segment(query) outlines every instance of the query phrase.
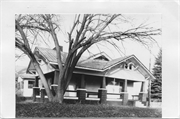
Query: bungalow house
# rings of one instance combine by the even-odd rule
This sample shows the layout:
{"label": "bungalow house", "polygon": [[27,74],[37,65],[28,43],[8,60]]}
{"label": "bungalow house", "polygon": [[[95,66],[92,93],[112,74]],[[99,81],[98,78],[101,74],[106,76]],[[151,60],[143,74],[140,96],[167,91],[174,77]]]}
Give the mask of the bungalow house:
{"label": "bungalow house", "polygon": [[[148,87],[148,80],[154,79],[154,76],[150,72],[138,59],[135,55],[126,56],[115,59],[111,59],[107,54],[102,52],[92,56],[86,57],[82,56],[79,60],[74,70],[72,78],[64,96],[64,98],[71,97],[77,98],[77,100],[82,101],[93,99],[96,99],[100,101],[100,103],[104,103],[110,100],[117,100],[121,101],[123,105],[127,104],[129,100],[133,100],[134,99],[138,100],[142,102],[146,102],[147,91]],[[56,89],[58,83],[53,79],[58,76],[59,72],[57,68],[57,62],[55,49],[50,49],[46,48],[36,47],[34,53],[47,80],[49,86],[51,87],[52,91]],[[43,97],[43,92],[44,88],[38,76],[35,80],[34,91],[34,99],[38,95]],[[30,60],[29,65],[27,69],[27,73],[31,73],[32,74],[37,75],[36,71],[33,65]],[[62,62],[65,62],[68,53],[62,51]]]}

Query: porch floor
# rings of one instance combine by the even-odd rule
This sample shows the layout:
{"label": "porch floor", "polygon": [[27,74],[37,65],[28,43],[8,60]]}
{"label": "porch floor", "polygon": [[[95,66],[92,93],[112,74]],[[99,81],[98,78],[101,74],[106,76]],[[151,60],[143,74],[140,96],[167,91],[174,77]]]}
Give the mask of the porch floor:
{"label": "porch floor", "polygon": [[[78,100],[78,97],[70,96],[72,97],[66,96],[65,95],[64,99],[68,99],[72,100],[70,99],[74,100]],[[87,97],[86,100],[92,100],[99,101],[101,99],[94,97]],[[122,99],[111,98],[107,98],[107,101],[122,101]],[[36,96],[36,98],[42,98],[40,96]],[[45,98],[48,98],[46,95]]]}

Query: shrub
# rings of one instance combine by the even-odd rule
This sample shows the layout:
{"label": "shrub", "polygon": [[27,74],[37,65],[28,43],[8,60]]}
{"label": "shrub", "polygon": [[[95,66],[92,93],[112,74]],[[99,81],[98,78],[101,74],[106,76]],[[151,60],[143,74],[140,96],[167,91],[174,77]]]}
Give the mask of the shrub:
{"label": "shrub", "polygon": [[17,103],[16,108],[16,116],[19,117],[161,117],[161,111],[157,109],[145,108],[130,107],[126,106],[127,107],[121,106],[116,106],[102,105],[98,105],[80,104],[68,104],[50,103]]}
{"label": "shrub", "polygon": [[26,98],[21,96],[16,95],[16,102],[21,102],[26,100]]}

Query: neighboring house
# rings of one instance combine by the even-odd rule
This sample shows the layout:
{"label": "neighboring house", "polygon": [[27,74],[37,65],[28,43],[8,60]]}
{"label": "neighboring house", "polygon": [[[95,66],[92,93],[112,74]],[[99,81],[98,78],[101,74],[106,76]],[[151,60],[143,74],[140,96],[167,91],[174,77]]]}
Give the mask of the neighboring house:
{"label": "neighboring house", "polygon": [[33,95],[33,87],[35,79],[35,75],[29,74],[24,74],[26,73],[22,74],[19,74],[16,84],[16,93],[18,96],[25,97],[32,97]]}
{"label": "neighboring house", "polygon": [[[135,55],[126,56],[115,59],[111,59],[108,55],[102,52],[92,56],[86,57],[82,56],[79,60],[74,70],[73,75],[66,93],[65,92],[65,97],[78,97],[78,99],[82,99],[77,94],[83,95],[85,94],[85,98],[99,98],[105,101],[111,99],[118,99],[122,100],[123,104],[126,104],[128,100],[132,100],[134,96],[138,96],[138,99],[144,102],[146,101],[146,97],[148,86],[148,80],[154,79],[154,76],[150,72],[138,59]],[[56,51],[52,49],[36,47],[34,53],[46,78],[49,85],[53,88],[58,83],[54,79],[59,73],[57,66],[58,66],[56,56]],[[29,65],[27,69],[27,73],[37,74],[35,69],[33,65],[30,60]],[[37,76],[35,80],[35,88],[43,89],[42,83]],[[64,64],[68,53],[62,52],[62,61]],[[84,91],[86,93],[81,93]]]}

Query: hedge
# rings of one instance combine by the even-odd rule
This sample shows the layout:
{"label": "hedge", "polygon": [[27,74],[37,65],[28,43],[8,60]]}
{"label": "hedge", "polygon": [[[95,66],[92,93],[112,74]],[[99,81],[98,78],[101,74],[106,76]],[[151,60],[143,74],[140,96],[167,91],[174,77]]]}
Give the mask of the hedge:
{"label": "hedge", "polygon": [[16,117],[161,117],[161,109],[147,108],[130,107],[124,106],[119,106],[101,105],[79,104],[68,104],[50,103],[17,103],[16,108]]}

